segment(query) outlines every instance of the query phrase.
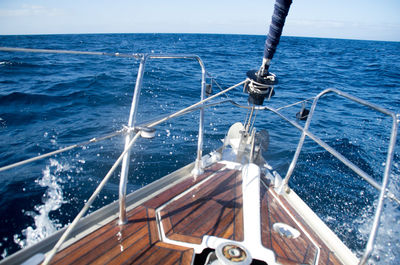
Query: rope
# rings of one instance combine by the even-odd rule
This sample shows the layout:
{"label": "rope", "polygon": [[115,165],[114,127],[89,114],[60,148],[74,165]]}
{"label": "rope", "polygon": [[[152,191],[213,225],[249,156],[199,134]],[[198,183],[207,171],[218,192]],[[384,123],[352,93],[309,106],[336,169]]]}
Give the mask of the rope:
{"label": "rope", "polygon": [[264,84],[257,82],[252,79],[248,78],[247,80],[249,81],[248,88],[249,93],[253,93],[257,94],[264,95],[268,94],[268,100],[270,99],[273,93],[273,85],[268,84]]}

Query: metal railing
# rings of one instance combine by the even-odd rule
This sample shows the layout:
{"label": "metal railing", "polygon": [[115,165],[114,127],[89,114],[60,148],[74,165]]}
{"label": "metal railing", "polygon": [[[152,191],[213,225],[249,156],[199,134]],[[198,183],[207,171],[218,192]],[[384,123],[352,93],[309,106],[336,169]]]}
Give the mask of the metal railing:
{"label": "metal railing", "polygon": [[[378,206],[374,218],[373,226],[371,230],[365,252],[360,260],[360,264],[365,264],[372,252],[380,217],[382,212],[383,202],[385,194],[390,198],[400,204],[400,200],[387,190],[387,186],[396,140],[399,121],[398,116],[392,112],[340,91],[333,89],[327,89],[315,97],[307,120],[304,128],[296,122],[289,119],[278,111],[283,108],[276,109],[270,106],[256,107],[256,109],[263,110],[268,110],[276,114],[298,129],[302,132],[298,146],[285,178],[282,183],[281,190],[287,190],[289,181],[297,162],[299,155],[304,144],[305,137],[307,136],[333,155],[374,187],[380,191]],[[380,185],[370,176],[308,130],[318,101],[322,96],[330,93],[334,93],[371,108],[393,118],[393,124],[391,132],[391,136],[382,185]],[[232,100],[225,100],[207,105],[203,104],[247,82],[247,79],[214,95],[200,101],[186,108],[152,122],[139,125],[146,128],[150,128],[168,120],[190,112],[208,107],[229,103],[237,107],[247,109],[252,107],[240,105]],[[138,94],[132,102],[130,119],[132,127],[129,128],[126,138],[130,140],[122,153],[87,203],[81,212],[85,212],[105,183],[118,164],[127,156],[134,142],[141,133],[134,129],[135,117],[137,110]],[[51,252],[47,255],[46,260],[50,261],[52,257],[68,236],[76,224],[83,215],[80,213],[70,225]],[[120,211],[125,212],[125,199],[122,203],[120,197]],[[136,133],[132,140],[129,131]],[[125,184],[121,181],[123,189]],[[134,92],[139,94],[140,87],[139,90]],[[120,220],[120,224],[125,223]]]}
{"label": "metal railing", "polygon": [[[201,82],[201,101],[203,101],[205,97],[206,75],[205,67],[200,57],[196,55],[189,54],[185,55],[169,54],[163,54],[159,55],[151,54],[143,54],[140,63],[132,101],[128,123],[128,127],[134,128],[136,125],[136,120],[137,110],[139,102],[143,79],[145,66],[149,59],[196,59],[201,68],[202,79]],[[129,168],[130,151],[128,150],[125,155],[122,163],[119,190],[119,201],[120,205],[119,216],[119,223],[124,225],[127,221],[126,212],[126,195],[127,179]],[[197,155],[195,165],[193,172],[196,175],[201,174],[203,170],[201,161],[203,141],[204,121],[204,108],[200,107],[200,114]],[[127,134],[125,141],[125,150],[127,149],[131,138],[131,134]]]}
{"label": "metal railing", "polygon": [[[301,136],[296,151],[280,188],[281,190],[288,191],[288,184],[297,162],[306,137],[307,136],[351,169],[358,175],[374,187],[380,191],[377,208],[376,209],[374,219],[368,241],[363,255],[360,260],[359,265],[364,264],[369,258],[373,249],[373,245],[376,237],[383,206],[383,202],[385,195],[400,204],[400,200],[387,190],[387,186],[393,159],[399,123],[399,116],[395,113],[370,103],[366,101],[335,89],[328,89],[323,91],[315,97],[313,102],[306,122],[304,128],[293,122],[289,122],[302,131]],[[316,106],[321,97],[329,93],[333,93],[370,108],[376,111],[389,116],[392,118],[392,126],[390,139],[383,177],[381,185],[374,180],[371,176],[354,164],[326,143],[310,132],[309,129]],[[271,108],[267,108],[278,114],[278,111]],[[281,117],[284,116],[280,114]],[[286,117],[285,119],[289,121]]]}
{"label": "metal railing", "polygon": [[[11,52],[22,52],[53,53],[68,54],[91,55],[98,55],[140,59],[140,63],[128,121],[128,126],[111,134],[97,138],[93,138],[84,142],[65,147],[61,149],[5,166],[0,167],[0,171],[11,169],[35,161],[76,148],[80,146],[89,144],[108,139],[126,133],[124,150],[95,190],[78,214],[59,239],[54,247],[47,254],[43,264],[48,264],[68,237],[92,204],[121,162],[122,162],[119,192],[119,224],[126,224],[126,195],[127,177],[129,169],[129,162],[130,152],[133,145],[140,136],[147,138],[144,134],[148,132],[148,129],[168,120],[188,113],[193,111],[200,110],[199,130],[198,139],[197,154],[194,168],[191,174],[198,175],[203,172],[202,163],[202,154],[204,123],[204,108],[207,107],[204,103],[225,93],[243,84],[245,81],[241,82],[205,99],[206,77],[206,72],[204,64],[199,56],[191,54],[131,54],[109,53],[78,51],[58,50],[35,49],[0,47],[0,51]],[[144,73],[145,65],[149,59],[195,59],[200,65],[202,78],[201,85],[200,101],[194,104],[169,115],[148,123],[137,125],[136,118],[138,106]],[[214,106],[214,103],[209,106]]]}
{"label": "metal railing", "polygon": [[[142,124],[136,127],[132,127],[126,128],[128,135],[130,140],[122,153],[91,196],[82,209],[65,231],[51,251],[47,254],[43,265],[47,265],[52,259],[62,245],[71,233],[80,220],[87,211],[93,202],[107,182],[112,174],[130,151],[133,145],[138,138],[142,134],[142,130],[139,128],[151,128],[155,126],[173,118],[180,116],[199,109],[201,110],[207,107],[215,106],[215,104],[204,105],[204,103],[213,99],[243,84],[246,81],[243,81],[226,89],[216,94],[194,104],[178,111],[174,113],[161,118],[155,121]],[[122,204],[122,209],[125,213],[126,210],[125,201],[125,197],[124,196],[124,204]],[[130,132],[135,132],[135,136],[131,138]],[[120,220],[118,224],[122,225],[125,223]],[[227,102],[225,101],[216,104],[221,104]],[[121,197],[119,203],[121,208]]]}
{"label": "metal railing", "polygon": [[[109,139],[118,135],[126,134],[124,150],[115,162],[81,210],[58,240],[55,246],[47,253],[43,265],[48,264],[75,228],[78,223],[87,211],[117,168],[122,161],[119,195],[120,195],[119,202],[119,225],[126,223],[126,194],[127,176],[129,168],[129,154],[134,144],[140,136],[147,138],[143,134],[148,132],[149,129],[171,119],[191,112],[200,110],[199,132],[198,139],[197,154],[194,168],[191,174],[198,175],[203,172],[202,154],[204,123],[204,108],[221,104],[231,101],[224,101],[205,105],[205,103],[226,93],[244,84],[245,80],[223,90],[218,84],[222,91],[206,98],[205,99],[206,71],[204,65],[200,57],[196,55],[154,54],[126,54],[122,55],[118,53],[114,54],[84,52],[66,51],[60,50],[53,53],[59,53],[97,55],[140,58],[141,60],[140,64],[129,116],[128,125],[122,129],[110,134],[97,138],[93,138],[78,144],[71,145],[45,154],[4,166],[0,167],[0,171],[4,171],[48,157],[71,150],[78,147]],[[201,100],[194,104],[173,113],[157,119],[154,121],[137,124],[136,119],[137,111],[144,73],[145,66],[148,59],[196,59],[201,67],[202,78],[201,85]],[[52,53],[52,50],[9,48],[0,47],[0,51],[33,52]]]}
{"label": "metal railing", "polygon": [[[214,95],[204,99],[205,93],[205,69],[199,56],[193,55],[144,55],[139,68],[138,77],[132,102],[129,120],[129,125],[126,129],[127,133],[125,140],[126,142],[124,150],[105,177],[101,182],[80,212],[66,230],[51,251],[47,254],[43,265],[48,264],[68,237],[79,221],[89,208],[112,174],[120,163],[126,161],[121,167],[119,210],[120,217],[119,224],[122,225],[126,223],[122,218],[126,218],[126,207],[125,203],[126,199],[126,193],[127,175],[129,167],[129,154],[132,147],[135,142],[142,133],[142,129],[151,128],[163,122],[190,112],[200,109],[201,112],[200,119],[197,156],[192,174],[199,174],[202,170],[202,163],[201,159],[202,153],[203,126],[204,116],[203,112],[205,107],[213,106],[216,104],[211,104],[207,106],[203,104],[241,85],[246,82],[246,80],[230,87]],[[145,123],[135,127],[138,102],[139,100],[145,63],[148,58],[190,58],[198,60],[202,68],[202,92],[201,94],[202,100],[192,105],[152,122]],[[125,175],[123,179],[122,170]],[[132,132],[136,134],[132,137]],[[195,168],[199,166],[199,170]]]}
{"label": "metal railing", "polygon": [[[141,60],[132,101],[128,123],[128,127],[102,137],[96,138],[36,157],[15,163],[11,165],[0,167],[0,171],[6,170],[69,150],[126,133],[124,150],[83,208],[70,225],[54,247],[47,256],[44,264],[48,263],[85,213],[122,160],[119,194],[119,213],[120,219],[118,223],[122,224],[126,222],[126,190],[130,151],[134,143],[141,134],[140,127],[150,128],[168,120],[195,110],[200,110],[199,132],[198,139],[197,154],[193,174],[200,174],[202,170],[202,155],[204,120],[204,108],[225,103],[230,103],[237,107],[249,109],[253,107],[239,105],[231,99],[207,105],[203,104],[247,82],[245,80],[205,99],[206,71],[203,63],[199,56],[195,55],[157,54],[132,54],[61,51],[0,47],[0,51],[31,52],[60,53],[113,56],[118,57],[138,58]],[[342,162],[370,184],[380,191],[379,199],[367,245],[359,264],[365,264],[371,254],[383,208],[383,202],[385,195],[400,204],[400,200],[387,189],[388,181],[392,164],[399,122],[399,116],[392,112],[353,96],[335,89],[326,89],[315,97],[307,120],[304,127],[284,116],[279,111],[287,106],[276,109],[270,106],[254,107],[259,110],[268,110],[276,114],[302,132],[296,151],[281,186],[281,190],[287,190],[288,184],[307,136]],[[390,140],[382,184],[377,183],[373,178],[319,138],[309,131],[310,124],[318,101],[323,95],[333,93],[389,116],[393,119]],[[186,59],[197,60],[201,68],[202,77],[201,86],[201,101],[150,123],[137,125],[136,117],[144,73],[145,65],[149,59]]]}
{"label": "metal railing", "polygon": [[[316,97],[311,98],[282,107],[276,109],[270,106],[258,106],[254,109],[271,111],[283,119],[302,132],[300,139],[293,158],[285,177],[282,182],[280,187],[277,187],[277,190],[289,192],[289,180],[292,175],[302,149],[306,135],[320,146],[326,150],[363,179],[380,192],[372,226],[364,253],[359,262],[359,265],[364,265],[371,255],[377,232],[383,207],[383,201],[386,196],[395,202],[400,206],[400,199],[387,189],[387,186],[392,165],[397,136],[398,128],[400,121],[400,115],[356,97],[335,89],[327,89],[319,93]],[[392,125],[390,139],[388,147],[388,152],[386,158],[385,168],[383,174],[382,185],[376,181],[367,173],[361,169],[321,139],[309,131],[309,129],[317,104],[321,97],[330,93],[335,94],[384,114],[392,118]],[[279,111],[285,108],[311,101],[309,100],[314,99],[304,127],[288,118]],[[253,107],[239,105],[231,100],[227,100],[220,103],[228,102],[237,107],[249,109]]]}

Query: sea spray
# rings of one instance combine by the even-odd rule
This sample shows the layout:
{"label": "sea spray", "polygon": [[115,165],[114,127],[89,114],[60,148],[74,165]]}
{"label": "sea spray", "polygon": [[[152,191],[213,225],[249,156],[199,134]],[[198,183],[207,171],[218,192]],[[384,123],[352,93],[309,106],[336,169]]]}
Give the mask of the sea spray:
{"label": "sea spray", "polygon": [[19,234],[14,235],[14,242],[22,248],[32,245],[42,240],[62,227],[58,220],[54,220],[50,219],[49,213],[60,208],[62,204],[66,202],[63,197],[63,192],[60,185],[63,180],[59,177],[61,173],[69,169],[69,165],[60,163],[54,159],[50,159],[50,163],[42,172],[42,177],[34,181],[42,187],[48,187],[44,195],[43,193],[43,204],[37,205],[34,207],[34,211],[27,211],[25,214],[32,217],[34,221],[34,225],[22,230],[22,239]]}
{"label": "sea spray", "polygon": [[[14,162],[22,157],[32,157],[44,152],[40,147],[54,148],[107,134],[120,128],[127,122],[139,61],[123,58],[107,59],[85,56],[4,53],[0,67],[0,85],[2,89],[0,111],[1,160],[4,165]],[[400,91],[399,86],[400,50],[398,42],[384,42],[294,37],[284,37],[281,41],[280,57],[274,68],[282,79],[277,94],[269,104],[279,107],[313,96],[329,87],[337,88],[383,107],[399,112]],[[253,68],[260,55],[257,51],[265,43],[265,36],[197,34],[80,34],[74,35],[1,36],[2,46],[56,47],[67,50],[76,49],[136,52],[197,53],[204,61],[208,72],[212,74],[222,87],[227,87],[242,80],[247,70]],[[198,111],[173,120],[173,129],[161,124],[157,129],[160,136],[152,140],[153,144],[147,143],[145,149],[131,156],[135,159],[129,189],[133,190],[161,177],[194,160],[196,151],[191,149],[195,144],[198,127]],[[199,69],[195,62],[153,60],[146,68],[139,108],[138,121],[142,112],[144,120],[150,119],[164,109],[166,114],[174,111],[167,107],[174,103],[176,108],[190,105],[199,100],[200,78],[191,74]],[[33,219],[22,214],[23,209],[34,211],[15,197],[32,202],[38,194],[27,187],[32,175],[20,175],[18,171],[2,171],[0,220],[3,228],[0,238],[0,253],[13,254],[17,249],[12,239],[14,234],[21,234],[22,227],[34,226]],[[64,199],[68,197],[69,205],[49,214],[58,218],[62,224],[70,222],[88,195],[101,174],[103,160],[91,155],[93,151],[83,149],[76,152],[68,152],[62,157],[70,162],[73,177],[62,185]],[[297,129],[286,126],[280,118],[268,112],[259,112],[255,126],[270,131],[271,144],[265,156],[278,172],[286,171],[297,145],[299,135]],[[325,102],[329,101],[335,106],[322,113],[332,114],[329,118],[314,116],[312,123],[322,121],[312,126],[312,132],[332,135],[331,127],[350,135],[353,131],[352,127],[372,118],[369,112],[351,107],[347,112],[344,108],[348,102],[343,103],[335,97],[327,97]],[[205,110],[204,154],[221,146],[220,140],[232,123],[245,118],[246,111],[234,107],[230,104],[222,104]],[[124,143],[118,137],[111,140],[104,155],[109,158],[111,164]],[[327,219],[332,227],[338,227],[339,217],[331,211],[330,199],[316,202],[333,219]],[[371,139],[368,143],[368,161],[379,161],[377,142]],[[247,103],[247,98],[238,88],[227,96],[242,105]],[[106,73],[106,77],[90,87],[93,75],[99,73]],[[339,200],[347,195],[349,190],[341,187],[337,192]],[[299,108],[287,108],[287,113],[293,119]],[[382,125],[375,130],[366,129],[382,135],[386,127]],[[57,147],[50,143],[51,135],[58,135]],[[367,203],[361,201],[355,212],[359,214]],[[356,197],[367,197],[373,200],[373,194],[365,188],[365,195]],[[210,133],[210,122],[218,128],[218,133]],[[85,164],[72,161],[80,153]],[[172,136],[181,138],[171,147]],[[347,126],[339,126],[336,120],[344,120]],[[132,47],[120,46],[124,41],[130,43]],[[152,66],[159,66],[158,71],[151,73]],[[118,191],[114,182],[109,191]],[[299,79],[299,72],[308,74]],[[48,138],[39,136],[48,131]],[[397,234],[400,227],[392,225]],[[183,79],[175,74],[177,68]],[[333,190],[327,189],[325,193],[332,194]],[[166,129],[172,134],[166,138]],[[173,151],[174,156],[169,156],[168,151]],[[316,183],[321,183],[321,178],[316,178]],[[321,168],[322,173],[332,174]],[[57,213],[65,207],[62,215]],[[153,81],[163,79],[165,83]],[[321,158],[330,161],[331,157]],[[379,232],[386,231],[384,226]],[[380,67],[371,66],[371,62]]]}
{"label": "sea spray", "polygon": [[[400,229],[399,231],[400,223],[400,207],[397,203],[386,198],[382,214],[380,221],[380,227],[378,231],[378,235],[375,243],[375,247],[373,252],[373,256],[377,260],[376,264],[398,264],[400,255]],[[388,188],[398,199],[400,196],[400,185],[399,181],[400,177],[400,169],[398,160],[393,162],[392,172],[389,183]]]}
{"label": "sea spray", "polygon": [[[400,233],[399,229],[400,225],[400,210],[399,205],[395,202],[385,197],[385,201],[380,221],[378,232],[371,257],[368,263],[377,265],[382,264],[394,265],[398,263],[398,259],[400,256],[400,240],[399,242]],[[378,200],[376,200],[373,206],[369,206],[365,209],[364,213],[356,222],[360,223],[359,230],[363,241],[367,241],[372,226],[373,218],[365,218],[366,215],[372,215],[376,208]],[[393,165],[393,168],[388,187],[391,192],[398,198],[400,195],[400,187],[399,183],[400,175],[400,169],[399,165],[396,161]],[[364,250],[357,253],[360,257],[363,253]]]}

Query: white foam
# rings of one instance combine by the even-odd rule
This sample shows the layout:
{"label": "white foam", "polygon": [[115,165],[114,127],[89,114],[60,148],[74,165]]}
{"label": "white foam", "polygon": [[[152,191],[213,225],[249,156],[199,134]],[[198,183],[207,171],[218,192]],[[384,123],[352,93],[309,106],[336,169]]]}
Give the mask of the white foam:
{"label": "white foam", "polygon": [[[397,264],[400,259],[400,212],[399,205],[396,203],[386,198],[380,221],[380,224],[371,259],[370,259],[369,263],[378,265],[379,264]],[[394,171],[390,178],[391,180],[389,187],[392,193],[399,197],[400,193],[400,187],[398,181],[400,177],[400,169],[398,163],[394,163],[393,165]],[[370,218],[366,221],[356,220],[362,223],[359,230],[359,231],[366,242],[374,219]],[[365,212],[371,212],[376,209],[377,199],[374,203],[374,207],[368,207]],[[365,214],[359,218],[365,217]]]}
{"label": "white foam", "polygon": [[399,239],[400,235],[400,212],[397,204],[389,201],[385,206],[381,219],[381,226],[378,232],[378,236],[375,245],[374,255],[378,260],[377,264],[398,264],[400,256],[400,243]]}
{"label": "white foam", "polygon": [[5,248],[2,254],[1,255],[2,258],[4,259],[8,254],[8,252],[6,248]]}
{"label": "white foam", "polygon": [[48,187],[44,195],[43,193],[43,204],[37,205],[34,207],[34,211],[26,211],[25,214],[32,217],[34,221],[34,224],[22,230],[22,237],[18,234],[14,235],[14,242],[22,248],[35,244],[53,233],[63,226],[56,220],[50,220],[49,213],[60,208],[62,204],[66,202],[63,197],[63,193],[60,184],[63,180],[59,177],[62,172],[69,170],[69,164],[61,164],[54,159],[50,159],[50,165],[47,165],[41,177],[35,181],[38,184],[42,187]]}

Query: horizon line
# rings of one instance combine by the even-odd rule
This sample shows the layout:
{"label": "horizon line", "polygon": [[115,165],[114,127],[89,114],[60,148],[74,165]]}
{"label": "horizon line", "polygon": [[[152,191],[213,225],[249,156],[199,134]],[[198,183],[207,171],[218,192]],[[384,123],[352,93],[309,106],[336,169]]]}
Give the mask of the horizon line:
{"label": "horizon line", "polygon": [[[0,33],[0,37],[11,36],[37,36],[60,35],[109,35],[116,34],[114,35],[123,34],[127,35],[132,34],[156,34],[165,35],[169,34],[193,35],[228,35],[259,36],[263,36],[267,37],[267,34],[235,33],[215,33],[209,32],[211,33],[197,32],[139,32],[99,32],[85,33],[82,32],[78,33],[35,33],[13,34],[4,34]],[[347,38],[339,37],[334,37],[312,36],[304,36],[288,35],[282,34],[282,37],[306,38],[323,39],[334,39],[343,40],[366,41],[390,42],[400,42],[400,40],[392,40],[370,39]]]}

